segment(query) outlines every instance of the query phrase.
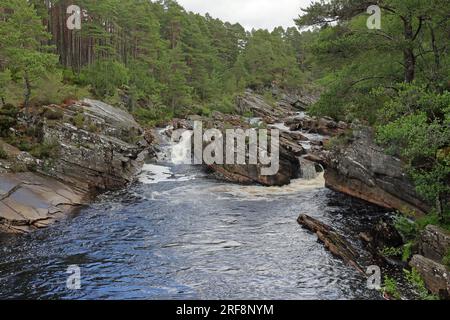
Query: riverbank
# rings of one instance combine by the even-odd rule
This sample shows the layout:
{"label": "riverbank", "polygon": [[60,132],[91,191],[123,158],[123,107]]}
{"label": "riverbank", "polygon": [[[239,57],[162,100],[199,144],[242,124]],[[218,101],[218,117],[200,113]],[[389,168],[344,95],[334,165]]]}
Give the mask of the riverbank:
{"label": "riverbank", "polygon": [[9,232],[22,233],[45,227],[72,212],[87,204],[97,195],[105,191],[122,188],[134,180],[135,176],[139,173],[150,146],[151,139],[128,113],[98,101],[87,99],[61,106],[51,105],[18,117],[17,123],[10,129],[10,133],[0,143],[6,155],[0,161],[0,228]]}
{"label": "riverbank", "polygon": [[[0,161],[3,170],[0,187],[3,195],[0,200],[2,229],[11,232],[23,233],[46,227],[89,203],[99,193],[123,188],[135,180],[149,151],[155,156],[154,145],[161,144],[150,134],[146,134],[129,113],[97,101],[86,100],[65,106],[49,106],[31,117],[35,137],[40,136],[41,144],[49,149],[52,154],[42,159],[33,156],[36,152],[24,152],[2,141],[3,149],[8,151],[8,158]],[[313,186],[317,177],[324,177],[323,184],[336,191],[367,201],[384,209],[415,213],[416,217],[423,216],[430,209],[416,194],[414,186],[403,171],[401,161],[387,154],[379,147],[374,144],[370,129],[324,118],[309,117],[306,112],[308,107],[300,97],[274,96],[275,102],[269,102],[262,96],[249,90],[237,99],[235,115],[214,112],[210,117],[191,116],[170,121],[168,128],[160,133],[169,136],[174,129],[192,129],[193,121],[203,121],[207,128],[226,129],[272,128],[280,130],[280,170],[277,175],[270,179],[261,175],[260,165],[234,166],[210,165],[203,168],[209,170],[208,176],[234,184],[260,184],[263,193],[284,195],[287,190],[296,190],[297,184]],[[422,241],[412,248],[406,261],[422,275],[428,288],[437,295],[445,297],[448,293],[447,269],[442,262],[448,249],[446,232],[441,230],[433,243],[424,246]],[[375,236],[367,225],[362,238],[375,257],[389,249],[401,249],[391,247],[384,234],[375,228]],[[422,247],[439,247],[439,257],[432,256]],[[18,163],[25,163],[29,172],[12,172]],[[400,240],[395,246],[410,245],[410,240]],[[165,171],[157,171],[156,176],[171,176]],[[20,138],[21,131],[14,131],[14,135]],[[146,181],[153,180],[151,174]],[[375,237],[379,243],[372,243]]]}

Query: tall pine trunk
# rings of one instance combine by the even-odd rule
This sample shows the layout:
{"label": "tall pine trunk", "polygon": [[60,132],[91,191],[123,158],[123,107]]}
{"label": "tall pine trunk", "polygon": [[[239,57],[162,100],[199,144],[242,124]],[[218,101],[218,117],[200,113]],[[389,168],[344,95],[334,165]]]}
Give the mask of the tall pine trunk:
{"label": "tall pine trunk", "polygon": [[403,51],[404,57],[404,67],[405,73],[404,78],[406,83],[412,83],[415,78],[416,58],[414,52],[413,46],[414,36],[412,21],[411,16],[404,18],[404,36],[406,45]]}
{"label": "tall pine trunk", "polygon": [[28,74],[26,73],[24,77],[24,107],[26,112],[28,113],[29,101],[30,101],[31,93],[31,85]]}

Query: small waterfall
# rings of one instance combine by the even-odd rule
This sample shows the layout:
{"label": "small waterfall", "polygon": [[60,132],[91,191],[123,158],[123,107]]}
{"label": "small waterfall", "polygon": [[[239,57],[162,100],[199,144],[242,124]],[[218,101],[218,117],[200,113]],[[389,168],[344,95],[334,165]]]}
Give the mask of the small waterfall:
{"label": "small waterfall", "polygon": [[171,142],[174,143],[171,148],[171,157],[172,163],[176,165],[183,164],[192,164],[192,148],[191,139],[193,132],[191,131],[185,131],[180,137],[179,141],[175,141]]}
{"label": "small waterfall", "polygon": [[318,173],[316,169],[316,164],[310,161],[303,159],[299,159],[300,165],[300,172],[301,178],[307,180],[311,180],[315,179],[318,175]]}
{"label": "small waterfall", "polygon": [[181,182],[195,179],[196,175],[190,175],[177,171],[177,166],[191,163],[191,139],[192,131],[184,131],[181,136],[169,138],[170,133],[174,130],[172,126],[168,126],[167,128],[158,130],[158,138],[160,142],[160,148],[155,162],[144,165],[141,173],[139,177],[140,182],[144,184],[155,184],[169,182]]}

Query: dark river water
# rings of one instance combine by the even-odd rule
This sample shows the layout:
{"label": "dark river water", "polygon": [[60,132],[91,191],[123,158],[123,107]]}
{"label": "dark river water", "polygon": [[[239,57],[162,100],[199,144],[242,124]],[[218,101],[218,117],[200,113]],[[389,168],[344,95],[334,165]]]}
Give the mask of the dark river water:
{"label": "dark river water", "polygon": [[[331,224],[345,235],[360,249],[357,234],[384,213],[376,208],[324,188],[322,175],[311,181],[296,180],[289,187],[271,188],[232,185],[211,179],[196,166],[178,166],[163,162],[146,165],[139,181],[125,191],[102,195],[95,203],[49,228],[23,236],[0,235],[0,299],[293,299],[381,299],[379,292],[367,289],[365,277],[327,252],[314,235],[298,226],[296,220],[301,213],[309,214]],[[81,290],[67,289],[67,267],[78,264],[81,271]]]}

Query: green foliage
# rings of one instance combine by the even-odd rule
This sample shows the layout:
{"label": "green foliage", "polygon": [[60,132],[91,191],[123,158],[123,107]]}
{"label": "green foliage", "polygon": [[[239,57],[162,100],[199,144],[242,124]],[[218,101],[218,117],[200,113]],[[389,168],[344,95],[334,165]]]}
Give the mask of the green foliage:
{"label": "green foliage", "polygon": [[88,88],[71,84],[64,83],[63,78],[61,72],[56,72],[51,74],[47,75],[36,81],[35,87],[36,89],[31,96],[30,100],[31,104],[37,106],[53,104],[59,104],[67,100],[78,100],[90,96]]}
{"label": "green foliage", "polygon": [[396,300],[400,300],[401,299],[401,295],[398,288],[397,281],[391,277],[385,276],[384,280],[384,284],[382,288],[383,293],[389,297]]}
{"label": "green foliage", "polygon": [[402,261],[404,262],[408,262],[412,256],[413,252],[412,252],[414,244],[414,242],[412,241],[410,241],[403,246],[402,251]]}
{"label": "green foliage", "polygon": [[411,258],[412,254],[412,250],[414,243],[413,241],[410,241],[403,246],[398,248],[388,247],[384,248],[380,253],[382,256],[390,258],[401,258],[403,262],[406,262]]}
{"label": "green foliage", "polygon": [[302,64],[317,74],[314,81],[324,89],[319,101],[311,108],[311,114],[318,116],[327,115],[340,120],[352,121],[357,119],[377,127],[377,139],[390,153],[399,157],[404,161],[420,195],[431,204],[435,204],[442,224],[444,223],[449,209],[450,189],[450,144],[450,57],[449,53],[450,43],[448,18],[441,8],[446,5],[445,0],[423,1],[383,0],[382,15],[382,30],[370,30],[366,27],[367,15],[365,11],[367,6],[361,6],[361,1],[330,0],[326,1],[313,1],[296,21],[300,28],[315,27],[312,31],[302,33],[302,37],[309,40],[303,48],[306,57]]}
{"label": "green foliage", "polygon": [[64,113],[63,111],[59,109],[55,109],[45,108],[42,114],[43,116],[49,120],[59,120],[63,119]]}
{"label": "green foliage", "polygon": [[[231,99],[247,87],[268,88],[274,85],[287,89],[296,89],[305,82],[307,70],[302,64],[301,34],[294,28],[276,28],[272,33],[262,29],[248,32],[240,25],[225,23],[208,15],[204,16],[188,12],[172,0],[157,1],[115,0],[94,1],[80,0],[80,4],[90,17],[83,20],[83,29],[70,35],[61,22],[66,18],[64,2],[43,3],[38,1],[27,2],[22,0],[0,0],[1,7],[8,9],[0,13],[0,35],[3,41],[0,45],[0,103],[5,101],[20,105],[25,95],[25,104],[43,105],[81,98],[89,95],[87,88],[96,97],[114,105],[127,107],[131,111],[141,108],[164,105],[170,108],[173,115],[183,115],[200,104],[202,115],[210,115],[210,111],[233,112]],[[56,27],[50,29],[51,35],[44,30],[47,24]],[[62,68],[55,68],[58,57]],[[156,119],[161,116],[143,116]],[[62,12],[65,17],[59,17],[58,12]],[[58,52],[59,57],[48,52]]]}
{"label": "green foliage", "polygon": [[29,137],[17,136],[10,136],[4,139],[9,144],[16,147],[17,148],[21,151],[30,152],[33,146],[30,138]]}
{"label": "green foliage", "polygon": [[0,102],[2,106],[5,102],[5,96],[7,91],[7,87],[8,85],[11,81],[11,73],[9,69],[5,69],[4,71],[0,71]]}
{"label": "green foliage", "polygon": [[267,103],[272,106],[274,106],[276,103],[277,102],[276,99],[270,91],[264,91],[263,97],[266,103]]}
{"label": "green foliage", "polygon": [[51,36],[45,31],[45,27],[33,6],[26,1],[18,0],[0,0],[0,6],[3,10],[0,14],[0,37],[2,40],[0,47],[0,56],[3,63],[0,67],[2,82],[6,81],[9,76],[5,76],[5,71],[9,69],[11,80],[22,83],[24,90],[24,105],[27,106],[30,102],[33,86],[37,80],[56,67],[58,56],[45,52],[49,49],[42,45]]}
{"label": "green foliage", "polygon": [[213,111],[218,111],[226,114],[230,114],[235,112],[235,106],[234,99],[231,97],[226,97],[226,96],[222,98],[222,99],[208,105],[209,109]]}
{"label": "green foliage", "polygon": [[173,116],[172,110],[166,107],[162,106],[157,108],[139,108],[135,110],[134,115],[138,122],[146,126],[157,126],[172,119],[174,115]]}
{"label": "green foliage", "polygon": [[439,300],[439,298],[434,295],[430,294],[421,275],[420,274],[417,270],[413,268],[411,271],[405,269],[404,271],[405,277],[408,282],[414,289],[418,296],[420,300]]}
{"label": "green foliage", "polygon": [[416,237],[418,232],[417,226],[415,222],[402,215],[397,215],[399,216],[396,216],[394,221],[394,225],[396,229],[402,236],[407,241],[415,240]]}
{"label": "green foliage", "polygon": [[4,147],[0,146],[0,159],[6,159],[8,158],[8,154],[6,152],[3,148]]}
{"label": "green foliage", "polygon": [[80,83],[90,86],[93,93],[96,97],[103,98],[114,95],[117,89],[129,83],[129,71],[122,63],[112,60],[107,60],[103,61],[99,61],[92,65],[84,69],[80,75]]}
{"label": "green foliage", "polygon": [[354,139],[353,134],[353,130],[346,130],[346,131],[338,135],[333,137],[326,142],[324,146],[326,150],[331,150],[337,147],[344,147],[347,145]]}
{"label": "green foliage", "polygon": [[73,125],[74,125],[79,129],[80,129],[84,128],[85,122],[85,117],[83,113],[77,113],[76,116],[75,114],[71,120]]}
{"label": "green foliage", "polygon": [[303,78],[294,48],[290,37],[298,36],[292,29],[289,33],[281,28],[276,28],[272,33],[265,30],[259,30],[253,31],[246,46],[242,56],[236,63],[235,66],[237,73],[245,76],[247,86],[257,89],[265,88],[269,88],[274,84],[283,88],[296,88],[303,82]]}
{"label": "green foliage", "polygon": [[450,267],[450,248],[447,252],[447,253],[444,257],[442,263],[448,267],[449,269]]}
{"label": "green foliage", "polygon": [[[445,92],[441,94],[427,92],[424,88],[411,85],[402,85],[399,94],[385,105],[381,113],[383,124],[378,127],[377,139],[380,144],[384,145],[389,153],[400,156],[406,162],[409,172],[416,184],[418,192],[426,199],[433,203],[437,199],[446,199],[450,192],[448,181],[450,177],[450,124],[448,120],[450,116],[450,92]],[[444,206],[449,205],[443,202]]]}
{"label": "green foliage", "polygon": [[4,137],[9,135],[9,129],[14,126],[17,122],[17,118],[18,112],[17,108],[10,104],[7,104],[0,108],[0,136]]}
{"label": "green foliage", "polygon": [[382,255],[386,257],[398,257],[402,255],[402,248],[401,248],[385,247],[387,248],[383,248],[383,250],[379,253]]}
{"label": "green foliage", "polygon": [[45,143],[38,144],[32,147],[31,151],[30,149],[30,154],[34,157],[40,159],[44,159],[55,158],[57,155],[59,145],[55,142],[43,142]]}
{"label": "green foliage", "polygon": [[450,218],[450,214],[449,210],[444,211],[444,217],[446,217],[443,221],[442,219],[442,215],[440,215],[434,210],[427,215],[416,220],[416,224],[418,228],[418,230],[423,230],[429,225],[438,225],[449,231],[450,231],[450,222],[449,224]]}

